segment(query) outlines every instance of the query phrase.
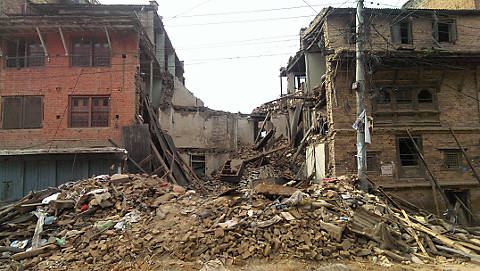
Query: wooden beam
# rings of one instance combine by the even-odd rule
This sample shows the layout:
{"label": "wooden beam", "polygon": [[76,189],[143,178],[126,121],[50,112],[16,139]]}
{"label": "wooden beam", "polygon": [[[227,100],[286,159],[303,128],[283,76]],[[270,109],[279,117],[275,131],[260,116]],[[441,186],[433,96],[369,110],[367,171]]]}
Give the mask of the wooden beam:
{"label": "wooden beam", "polygon": [[177,184],[177,182],[175,178],[173,177],[172,172],[172,170],[171,172],[163,159],[160,154],[152,140],[150,138],[150,145],[156,157],[165,171],[166,172],[167,172],[169,177],[172,182],[173,183]]}
{"label": "wooden beam", "polygon": [[44,52],[45,56],[48,57],[48,52],[44,41],[38,26],[36,26],[36,30],[42,45]]}
{"label": "wooden beam", "polygon": [[[144,173],[147,174],[149,173],[143,169],[127,152],[127,157],[132,163],[133,164],[140,170]],[[120,148],[118,144],[115,143],[112,139],[108,139],[109,142],[113,145],[118,148]]]}
{"label": "wooden beam", "polygon": [[418,155],[425,166],[425,167],[431,178],[431,181],[434,182],[435,185],[441,194],[447,208],[448,209],[450,208],[450,204],[446,195],[444,191],[439,184],[434,176],[425,160],[421,151],[410,132],[409,129],[406,129],[407,133],[411,140],[418,154]]}
{"label": "wooden beam", "polygon": [[105,29],[106,36],[110,51],[112,51],[112,47],[109,33],[107,27],[108,26],[104,26],[104,31]]}
{"label": "wooden beam", "polygon": [[475,169],[471,163],[470,159],[465,150],[458,140],[452,128],[449,128],[450,132],[452,135],[466,160],[469,166],[472,170],[472,172],[474,176],[480,184],[480,177],[477,173]]}
{"label": "wooden beam", "polygon": [[412,226],[411,227],[412,223],[409,218],[405,211],[402,208],[401,211],[405,218],[406,222],[409,227],[408,229],[410,232],[410,233],[414,238],[420,249],[424,255],[425,256],[429,258],[430,257],[425,249],[423,245],[419,239],[418,236]]}
{"label": "wooden beam", "polygon": [[269,111],[266,116],[258,132],[256,137],[255,138],[254,143],[257,143],[259,140],[261,136],[263,130],[267,121],[269,120],[271,112]]}
{"label": "wooden beam", "polygon": [[64,37],[63,32],[61,27],[58,27],[58,28],[60,35],[61,39],[65,52],[65,56],[68,56],[69,55],[66,43]]}

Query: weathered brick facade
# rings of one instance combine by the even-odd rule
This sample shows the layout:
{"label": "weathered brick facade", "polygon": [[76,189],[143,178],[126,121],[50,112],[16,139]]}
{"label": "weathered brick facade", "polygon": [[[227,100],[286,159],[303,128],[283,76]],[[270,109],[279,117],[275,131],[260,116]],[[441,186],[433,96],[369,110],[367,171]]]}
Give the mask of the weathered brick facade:
{"label": "weathered brick facade", "polygon": [[[101,143],[106,144],[108,137],[122,143],[121,126],[132,126],[135,115],[135,75],[139,64],[138,35],[133,32],[109,32],[113,49],[110,67],[71,67],[71,57],[65,55],[65,51],[59,33],[47,33],[44,37],[47,50],[50,56],[42,67],[6,68],[4,57],[0,69],[0,93],[2,97],[21,95],[43,95],[43,127],[38,129],[0,129],[0,148],[22,148],[47,142],[51,145],[50,141],[54,140],[53,146],[95,146]],[[69,95],[103,95],[110,97],[109,120],[109,127],[69,128]],[[92,32],[65,32],[64,36],[68,48],[72,48],[71,43],[71,38],[81,36],[85,37],[104,36],[106,33]],[[32,33],[30,37],[34,39],[39,37]],[[4,39],[2,48],[5,48],[6,39]]]}
{"label": "weathered brick facade", "polygon": [[[478,183],[450,132],[451,127],[468,154],[473,166],[478,169],[480,165],[480,110],[479,101],[480,55],[479,44],[480,28],[476,26],[480,16],[478,11],[467,11],[387,10],[369,9],[365,12],[367,37],[365,43],[366,55],[366,110],[371,122],[372,145],[367,145],[367,176],[376,183],[427,210],[435,211],[431,181],[425,167],[417,155],[407,133],[408,128],[416,139],[427,164],[437,180],[455,202],[453,195],[461,196],[467,205],[473,206],[473,212],[480,214],[480,201],[476,187]],[[315,115],[321,115],[328,119],[329,134],[326,138],[326,157],[318,156],[326,166],[326,176],[338,176],[357,172],[356,157],[356,131],[351,128],[357,117],[356,108],[356,92],[351,88],[355,80],[355,42],[350,38],[355,36],[355,9],[325,9],[302,34],[304,51],[290,62],[288,68],[301,76],[298,58],[305,57],[306,93],[321,89],[325,90],[326,106],[319,110],[312,105],[303,113],[315,120]],[[325,69],[325,85],[308,85],[308,82],[318,82]],[[401,25],[398,35],[402,40],[395,40],[395,24]],[[439,210],[444,206],[441,196],[437,195]],[[315,61],[324,62],[326,67],[322,69]],[[313,146],[324,143],[312,142]]]}

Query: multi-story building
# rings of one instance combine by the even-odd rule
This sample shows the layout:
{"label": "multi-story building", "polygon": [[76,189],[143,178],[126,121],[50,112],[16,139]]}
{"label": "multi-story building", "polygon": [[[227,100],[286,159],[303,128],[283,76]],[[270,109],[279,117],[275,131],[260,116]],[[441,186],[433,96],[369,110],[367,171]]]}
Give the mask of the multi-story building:
{"label": "multi-story building", "polygon": [[[370,122],[371,144],[367,145],[367,163],[368,177],[386,189],[420,207],[440,213],[445,205],[437,190],[432,187],[431,178],[407,132],[411,132],[425,159],[426,163],[453,206],[459,206],[458,198],[468,207],[472,206],[474,213],[480,213],[479,181],[474,175],[451,132],[451,127],[475,168],[480,165],[480,49],[479,10],[373,9],[366,9],[364,13],[365,27],[366,111]],[[301,34],[301,48],[282,71],[282,75],[287,77],[290,94],[301,88],[307,95],[317,95],[318,101],[305,104],[303,114],[306,128],[320,115],[328,122],[328,135],[310,144],[307,150],[307,163],[311,171],[315,168],[317,178],[356,173],[356,131],[351,127],[357,118],[355,80],[355,8],[325,8]]]}
{"label": "multi-story building", "polygon": [[[3,0],[1,4],[0,29],[1,42],[0,67],[0,201],[19,197],[26,192],[60,184],[72,179],[84,178],[103,173],[116,172],[125,159],[125,150],[135,153],[135,148],[129,148],[122,130],[139,122],[142,113],[141,97],[144,93],[154,106],[159,106],[162,92],[173,88],[174,78],[183,83],[183,64],[177,57],[160,18],[157,13],[158,5],[154,0],[148,5],[101,5],[87,2],[80,4],[75,1],[45,1]],[[120,147],[113,147],[108,138],[117,143]]]}

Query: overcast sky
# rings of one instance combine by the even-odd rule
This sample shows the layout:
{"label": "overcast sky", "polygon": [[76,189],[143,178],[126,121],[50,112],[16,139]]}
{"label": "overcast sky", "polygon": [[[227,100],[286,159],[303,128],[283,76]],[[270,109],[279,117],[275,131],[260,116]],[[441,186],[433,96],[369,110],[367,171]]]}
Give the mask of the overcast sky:
{"label": "overcast sky", "polygon": [[[210,108],[224,111],[248,113],[261,104],[279,97],[280,93],[279,69],[287,64],[288,58],[296,53],[299,47],[299,32],[302,27],[306,27],[319,11],[325,6],[342,7],[355,7],[355,0],[333,0],[329,1],[315,0],[244,0],[240,1],[226,0],[157,0],[159,5],[158,14],[162,16],[166,29],[179,58],[185,62],[186,87],[205,103]],[[380,0],[375,2],[365,1],[366,7],[399,7],[407,0]],[[99,0],[104,4],[149,4],[148,0],[129,1],[125,0]]]}

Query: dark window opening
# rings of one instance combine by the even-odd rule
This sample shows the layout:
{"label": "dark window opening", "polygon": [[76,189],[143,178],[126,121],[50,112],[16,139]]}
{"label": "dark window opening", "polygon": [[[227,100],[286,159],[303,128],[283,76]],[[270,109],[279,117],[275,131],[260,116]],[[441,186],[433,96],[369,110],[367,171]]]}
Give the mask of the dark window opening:
{"label": "dark window opening", "polygon": [[433,98],[431,92],[427,90],[423,90],[419,92],[418,97],[418,103],[422,104],[423,103],[433,103]]}
{"label": "dark window opening", "polygon": [[438,23],[438,42],[450,42],[449,27],[450,29],[449,24],[445,23]]}
{"label": "dark window opening", "polygon": [[97,66],[110,66],[110,61],[111,55],[109,46],[108,42],[100,41],[96,41],[82,40],[80,41],[73,41],[72,46],[71,65],[80,67]]}
{"label": "dark window opening", "polygon": [[32,41],[27,41],[18,39],[20,40],[8,40],[6,46],[6,68],[19,68],[30,67],[45,66],[45,55],[43,47],[40,42]]}
{"label": "dark window opening", "polygon": [[461,154],[460,150],[445,150],[443,156],[443,165],[445,169],[459,169],[461,166]]}
{"label": "dark window opening", "polygon": [[81,96],[76,96],[70,97],[70,127],[108,127],[109,123],[109,97],[103,97],[93,96],[89,97]]}
{"label": "dark window opening", "polygon": [[408,104],[412,103],[412,100],[411,93],[409,90],[405,89],[397,89],[395,93],[396,99],[397,104]]}
{"label": "dark window opening", "polygon": [[43,116],[43,96],[10,96],[8,97],[2,97],[2,129],[27,129],[42,128]]}
{"label": "dark window opening", "polygon": [[206,174],[206,170],[205,155],[191,155],[191,166],[194,171],[195,171],[196,175],[200,177],[204,177]]}
{"label": "dark window opening", "polygon": [[[415,148],[414,144],[410,138],[399,138],[398,141],[399,147],[399,151],[400,165],[403,166],[418,166],[418,153]],[[415,142],[418,144],[419,141],[418,138],[414,138]]]}
{"label": "dark window opening", "polygon": [[456,38],[456,26],[455,21],[451,20],[447,20],[436,23],[433,24],[433,35],[437,42],[442,42],[451,43],[455,42]]}

